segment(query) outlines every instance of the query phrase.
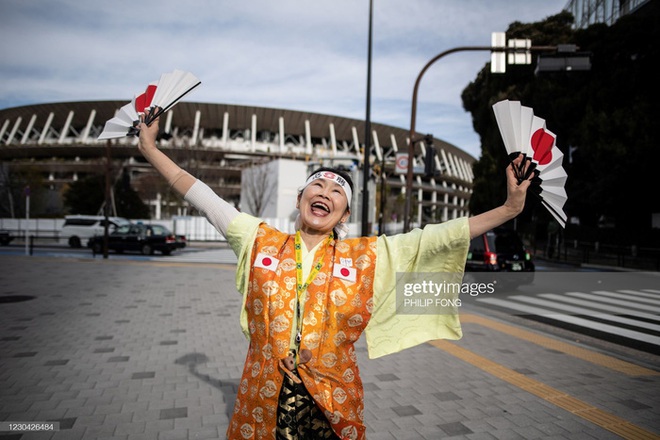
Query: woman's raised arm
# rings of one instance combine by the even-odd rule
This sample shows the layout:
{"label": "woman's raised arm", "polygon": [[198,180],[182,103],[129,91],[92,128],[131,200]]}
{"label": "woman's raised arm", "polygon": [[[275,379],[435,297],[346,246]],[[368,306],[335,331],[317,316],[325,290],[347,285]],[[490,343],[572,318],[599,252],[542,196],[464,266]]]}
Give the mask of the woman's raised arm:
{"label": "woman's raised arm", "polygon": [[138,147],[140,152],[165,179],[173,189],[190,203],[225,237],[230,223],[238,214],[236,208],[221,198],[206,185],[184,170],[157,148],[156,141],[159,129],[158,124],[158,118],[149,126],[143,123],[139,124],[140,134]]}
{"label": "woman's raised arm", "polygon": [[[515,175],[513,167],[518,167],[523,159],[523,155],[519,155],[506,169],[507,185],[507,198],[504,204],[498,207],[478,215],[469,218],[470,237],[473,238],[501,225],[506,222],[514,218],[521,213],[524,207],[527,190],[531,184],[530,180],[525,180],[519,184]],[[525,168],[529,165],[528,161]]]}
{"label": "woman's raised arm", "polygon": [[140,131],[138,148],[141,153],[151,164],[166,180],[173,189],[182,196],[186,196],[185,195],[197,179],[181,168],[165,154],[157,148],[156,140],[159,130],[159,123],[158,118],[148,126],[141,122],[138,127]]}

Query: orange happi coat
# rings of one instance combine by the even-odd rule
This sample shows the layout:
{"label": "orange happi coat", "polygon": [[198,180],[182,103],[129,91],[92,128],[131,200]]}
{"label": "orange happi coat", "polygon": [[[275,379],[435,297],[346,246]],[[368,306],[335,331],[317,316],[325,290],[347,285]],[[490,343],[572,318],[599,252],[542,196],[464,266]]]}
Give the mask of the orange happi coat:
{"label": "orange happi coat", "polygon": [[[301,348],[311,350],[313,359],[297,368],[306,388],[327,417],[335,432],[343,439],[364,439],[365,427],[363,420],[363,390],[356,361],[354,346],[368,322],[373,308],[372,293],[376,254],[376,236],[335,241],[320,245],[314,257],[314,263],[323,255],[324,265],[307,288],[304,306]],[[261,223],[252,251],[252,266],[245,305],[247,310],[250,344],[228,434],[229,439],[275,439],[275,433],[278,398],[284,375],[278,367],[278,361],[288,356],[296,306],[296,281],[295,236],[283,233]],[[267,267],[255,267],[255,260],[265,255],[272,257],[268,261],[277,263]]]}

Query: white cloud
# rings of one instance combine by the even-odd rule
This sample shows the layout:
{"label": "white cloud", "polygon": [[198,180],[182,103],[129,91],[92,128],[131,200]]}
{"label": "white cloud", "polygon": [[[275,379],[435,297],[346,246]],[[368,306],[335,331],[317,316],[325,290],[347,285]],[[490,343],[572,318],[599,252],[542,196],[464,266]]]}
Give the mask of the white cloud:
{"label": "white cloud", "polygon": [[[107,2],[64,0],[41,2],[6,0],[0,3],[0,108],[43,102],[107,99],[128,99],[161,73],[178,67],[192,72],[204,82],[188,99],[196,101],[256,105],[323,113],[356,118],[365,118],[369,2],[365,0],[268,1],[202,0],[119,1]],[[512,21],[535,22],[560,12],[566,0],[512,0],[504,3],[484,0],[374,0],[372,87],[372,121],[409,129],[412,93],[415,79],[426,62],[440,52],[457,46],[490,44],[490,32],[505,30]],[[459,94],[489,60],[488,53],[455,53],[439,61],[424,75],[419,92],[417,129],[453,143],[477,157],[480,153],[478,138],[472,129],[470,115],[463,110]]]}

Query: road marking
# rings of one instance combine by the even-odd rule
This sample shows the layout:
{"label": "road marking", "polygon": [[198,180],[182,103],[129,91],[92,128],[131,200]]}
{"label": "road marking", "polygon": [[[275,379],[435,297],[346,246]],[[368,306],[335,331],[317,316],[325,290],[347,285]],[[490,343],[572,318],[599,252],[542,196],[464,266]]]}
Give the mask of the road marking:
{"label": "road marking", "polygon": [[660,292],[660,291],[656,291],[656,293],[650,293],[654,291],[650,289],[645,289],[641,291],[635,290],[621,289],[623,290],[617,290],[617,292],[636,297],[641,298],[649,298],[653,299],[656,304],[660,304],[660,297],[656,294]]}
{"label": "road marking", "polygon": [[[594,293],[601,295],[597,295],[597,300],[601,302],[631,308],[643,310],[648,312],[652,311],[657,313],[660,312],[660,307],[655,307],[644,304],[636,304],[630,300],[622,299],[613,299],[608,296],[602,295],[606,291],[596,291]],[[589,293],[577,292],[566,292],[565,295],[589,299],[593,299],[594,295]]]}
{"label": "road marking", "polygon": [[659,376],[660,372],[643,367],[602,354],[544,336],[509,325],[491,320],[487,318],[471,314],[461,314],[460,319],[462,323],[473,323],[484,326],[532,343],[561,352],[597,365],[632,376]]}
{"label": "road marking", "polygon": [[513,301],[495,298],[485,298],[480,301],[485,303],[519,311],[525,313],[549,318],[555,320],[591,329],[648,343],[656,346],[660,346],[660,337],[612,325],[601,323],[578,317],[560,313],[554,313],[546,309],[517,303]]}
{"label": "road marking", "polygon": [[[612,314],[596,312],[589,310],[569,305],[556,301],[549,301],[545,299],[531,296],[515,295],[508,298],[518,301],[529,303],[551,309],[561,310],[582,316],[597,318],[631,326],[642,328],[660,333],[660,325],[637,320]],[[622,309],[618,308],[616,313],[621,313]],[[543,295],[538,295],[542,297]]]}
{"label": "road marking", "polygon": [[[593,309],[609,311],[610,312],[620,314],[622,310],[620,306],[614,306],[598,303],[593,300],[583,300],[562,295],[556,294],[540,294],[538,296],[560,302],[578,305]],[[634,315],[639,318],[651,320],[658,320],[658,316],[653,314],[649,314],[642,312],[635,311]]]}
{"label": "road marking", "polygon": [[660,299],[658,295],[644,294],[643,293],[631,290],[621,290],[616,292],[608,291],[598,290],[596,291],[592,291],[592,293],[598,296],[603,296],[619,300],[623,300],[624,304],[635,301],[639,303],[645,303],[639,305],[644,308],[644,304],[660,305]]}
{"label": "road marking", "polygon": [[[622,418],[599,409],[570,395],[501,365],[446,340],[437,340],[429,342],[434,346],[490,374],[561,408],[573,414],[597,425],[626,439],[660,439],[659,436]],[[482,319],[476,319],[471,322],[478,322]]]}

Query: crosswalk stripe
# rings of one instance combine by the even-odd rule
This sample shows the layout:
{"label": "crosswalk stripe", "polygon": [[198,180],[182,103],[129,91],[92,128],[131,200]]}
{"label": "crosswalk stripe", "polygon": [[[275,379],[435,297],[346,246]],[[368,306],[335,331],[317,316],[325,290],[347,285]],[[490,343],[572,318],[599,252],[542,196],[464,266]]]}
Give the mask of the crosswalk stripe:
{"label": "crosswalk stripe", "polygon": [[[545,298],[560,301],[567,303],[588,307],[594,309],[607,311],[620,314],[622,310],[621,307],[598,303],[595,298],[589,301],[557,294],[542,294],[538,296]],[[635,311],[631,313],[641,319],[645,319],[657,321],[660,321],[660,317],[656,315]]]}
{"label": "crosswalk stripe", "polygon": [[[641,304],[639,305],[632,303],[631,301],[619,300],[606,297],[598,297],[598,301],[607,303],[619,305],[624,307],[645,310],[645,311],[660,312],[660,307],[655,307]],[[565,295],[579,297],[588,299],[593,297],[593,295],[587,294],[580,292],[566,292]]]}
{"label": "crosswalk stripe", "polygon": [[610,314],[593,312],[582,308],[537,298],[535,297],[529,297],[520,295],[516,295],[508,298],[515,300],[534,304],[540,306],[544,306],[584,316],[592,317],[646,329],[660,332],[660,325],[653,324],[637,320]]}
{"label": "crosswalk stripe", "polygon": [[616,299],[622,299],[627,302],[630,301],[635,301],[639,303],[658,305],[660,306],[660,299],[644,298],[635,295],[630,293],[622,294],[617,292],[603,291],[593,291],[594,294]]}
{"label": "crosswalk stripe", "polygon": [[556,314],[550,313],[545,309],[517,303],[513,301],[494,298],[483,298],[478,301],[498,306],[515,310],[534,315],[543,316],[559,321],[588,328],[613,335],[621,336],[655,345],[660,347],[660,337],[653,336],[640,332],[597,322],[582,318],[559,313]]}
{"label": "crosswalk stripe", "polygon": [[660,303],[660,297],[657,293],[660,293],[660,291],[656,293],[649,292],[634,290],[628,290],[624,289],[622,290],[618,290],[618,293],[619,292],[631,295],[642,297],[655,299],[657,301],[654,302]]}

